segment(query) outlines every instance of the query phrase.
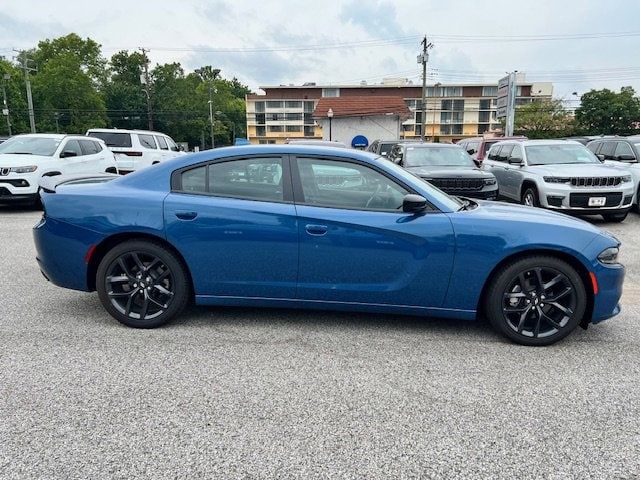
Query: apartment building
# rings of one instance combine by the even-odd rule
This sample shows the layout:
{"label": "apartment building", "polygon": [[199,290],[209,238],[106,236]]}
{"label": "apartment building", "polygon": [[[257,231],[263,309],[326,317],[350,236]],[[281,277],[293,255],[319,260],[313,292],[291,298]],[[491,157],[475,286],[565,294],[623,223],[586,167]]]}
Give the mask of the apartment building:
{"label": "apartment building", "polygon": [[[421,136],[422,114],[426,121],[425,136],[443,141],[456,141],[466,137],[472,137],[490,133],[500,133],[501,124],[496,118],[496,104],[497,82],[489,84],[439,84],[428,86],[426,93],[426,106],[422,106],[422,87],[405,80],[391,79],[380,84],[336,85],[318,85],[311,83],[260,87],[264,94],[246,96],[247,134],[251,143],[282,143],[289,138],[328,139],[326,112],[331,108],[331,98],[360,97],[400,97],[409,109],[409,115],[400,115],[399,139],[414,139]],[[539,83],[527,82],[524,74],[518,74],[516,104],[521,105],[538,99],[545,100],[552,99],[553,85],[547,82]],[[372,115],[370,108],[362,112],[350,111],[352,117]],[[317,112],[316,108],[320,99],[324,99],[322,112]],[[368,132],[358,132],[366,137]]]}

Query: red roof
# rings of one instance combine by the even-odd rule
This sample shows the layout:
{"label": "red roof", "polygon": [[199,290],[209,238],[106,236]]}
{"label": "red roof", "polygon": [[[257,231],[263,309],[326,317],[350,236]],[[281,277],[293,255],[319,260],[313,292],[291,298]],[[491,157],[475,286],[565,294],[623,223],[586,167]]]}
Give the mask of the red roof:
{"label": "red roof", "polygon": [[410,117],[411,113],[402,98],[397,96],[356,96],[352,97],[324,97],[319,100],[314,111],[313,118],[326,118],[328,110],[331,109],[334,117],[364,116],[392,114],[406,118]]}

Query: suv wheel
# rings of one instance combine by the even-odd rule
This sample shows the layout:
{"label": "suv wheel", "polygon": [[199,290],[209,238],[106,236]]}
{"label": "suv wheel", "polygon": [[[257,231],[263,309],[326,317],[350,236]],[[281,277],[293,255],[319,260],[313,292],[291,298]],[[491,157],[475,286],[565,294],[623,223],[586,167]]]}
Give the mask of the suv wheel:
{"label": "suv wheel", "polygon": [[521,203],[527,206],[538,207],[539,205],[539,201],[537,191],[535,187],[527,187],[522,195]]}
{"label": "suv wheel", "polygon": [[628,214],[628,212],[623,212],[625,213],[607,214],[603,214],[602,216],[605,221],[619,223],[625,220]]}
{"label": "suv wheel", "polygon": [[154,328],[166,323],[183,311],[190,299],[190,288],[186,270],[173,253],[161,245],[150,241],[133,240],[119,244],[107,253],[100,263],[97,271],[96,284],[99,297],[105,309],[118,321],[128,326],[138,328]]}
{"label": "suv wheel", "polygon": [[587,297],[583,282],[574,268],[565,262],[554,257],[540,256],[533,256],[515,262],[502,268],[492,282],[485,304],[485,311],[490,322],[495,329],[517,343],[530,346],[550,345],[567,336],[577,327],[585,312]]}

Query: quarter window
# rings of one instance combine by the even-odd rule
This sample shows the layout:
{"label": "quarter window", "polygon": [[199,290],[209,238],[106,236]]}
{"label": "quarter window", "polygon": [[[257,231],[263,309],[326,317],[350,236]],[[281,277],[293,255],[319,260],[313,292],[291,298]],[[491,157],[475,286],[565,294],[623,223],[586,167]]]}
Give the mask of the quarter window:
{"label": "quarter window", "polygon": [[168,145],[164,137],[160,136],[155,136],[156,139],[161,150],[168,150]]}
{"label": "quarter window", "polygon": [[156,144],[153,135],[143,134],[138,134],[138,136],[141,146],[148,149],[157,149]]}
{"label": "quarter window", "polygon": [[370,210],[401,211],[404,197],[409,191],[375,170],[363,165],[347,162],[326,160],[311,158],[298,158],[297,162],[302,190],[303,203],[316,206],[347,209]]}
{"label": "quarter window", "polygon": [[207,189],[206,180],[206,166],[202,166],[183,172],[181,176],[181,190],[190,193],[206,193]]}
{"label": "quarter window", "polygon": [[209,164],[208,187],[208,192],[215,195],[260,200],[280,202],[284,200],[283,191],[283,167],[281,158],[253,158],[249,159],[237,160]]}

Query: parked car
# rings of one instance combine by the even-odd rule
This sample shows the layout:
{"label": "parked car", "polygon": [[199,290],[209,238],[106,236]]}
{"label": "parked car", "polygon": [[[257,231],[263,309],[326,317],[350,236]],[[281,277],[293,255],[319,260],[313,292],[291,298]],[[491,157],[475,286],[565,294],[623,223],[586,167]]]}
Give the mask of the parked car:
{"label": "parked car", "polygon": [[569,213],[601,215],[607,221],[620,222],[625,219],[632,204],[634,185],[630,174],[603,164],[589,149],[577,142],[561,140],[503,141],[492,146],[486,159],[483,163],[483,168],[493,173],[498,181],[500,195],[530,206],[537,206]]}
{"label": "parked car", "polygon": [[482,199],[496,199],[498,192],[498,188],[495,176],[489,172],[479,169],[462,147],[454,144],[428,143],[400,143],[395,145],[388,155],[387,159],[401,166],[410,172],[434,185],[449,194]]}
{"label": "parked car", "polygon": [[631,175],[635,185],[633,203],[634,207],[638,209],[640,197],[640,163],[637,162],[640,157],[640,136],[631,136],[629,137],[606,137],[588,142],[587,147],[599,157],[606,165],[618,167],[626,171]]}
{"label": "parked car", "polygon": [[107,148],[103,141],[98,139],[90,139],[84,136],[77,136],[57,134],[26,134],[14,136],[0,144],[0,202],[38,203],[39,199],[38,194],[39,182],[42,177],[73,174],[117,173],[114,155]]}
{"label": "parked car", "polygon": [[399,140],[374,140],[371,144],[366,150],[370,152],[381,156],[386,157],[389,152],[393,146],[399,142]]}
{"label": "parked car", "polygon": [[515,136],[511,137],[495,137],[487,138],[481,137],[461,139],[457,144],[463,147],[473,159],[479,165],[485,160],[487,153],[492,146],[500,141],[511,140],[524,140],[527,138],[523,136]]}
{"label": "parked car", "polygon": [[[95,184],[78,184],[77,177],[68,183],[46,178],[42,198],[46,213],[33,230],[39,266],[47,279],[62,287],[87,291],[96,290],[105,309],[120,322],[131,327],[150,328],[164,324],[179,314],[192,299],[198,304],[314,308],[410,314],[472,320],[481,315],[512,340],[527,345],[545,345],[560,340],[576,328],[607,319],[618,313],[625,269],[616,261],[620,243],[607,233],[584,221],[538,209],[495,202],[475,202],[451,197],[393,163],[363,151],[292,145],[266,145],[223,148],[192,154],[130,176]],[[339,178],[318,180],[329,172]]]}
{"label": "parked car", "polygon": [[183,154],[172,138],[159,132],[140,130],[110,129],[89,129],[85,135],[98,138],[104,141],[109,149],[114,153],[118,166],[119,172],[124,174],[177,157]]}
{"label": "parked car", "polygon": [[326,147],[343,148],[349,148],[346,144],[336,141],[321,140],[309,139],[286,139],[285,142],[286,144],[297,145],[322,146]]}
{"label": "parked car", "polygon": [[11,137],[7,137],[1,136],[0,139],[0,144],[1,144],[10,138]]}

